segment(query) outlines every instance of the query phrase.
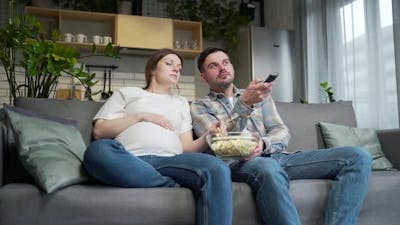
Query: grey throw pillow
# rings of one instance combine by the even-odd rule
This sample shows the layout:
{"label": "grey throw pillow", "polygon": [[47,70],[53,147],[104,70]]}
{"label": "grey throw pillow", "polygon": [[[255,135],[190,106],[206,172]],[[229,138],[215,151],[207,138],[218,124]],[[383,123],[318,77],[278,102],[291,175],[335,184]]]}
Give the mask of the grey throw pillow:
{"label": "grey throw pillow", "polygon": [[69,100],[48,99],[44,98],[35,98],[17,97],[15,104],[16,107],[25,109],[34,112],[39,113],[44,116],[64,118],[70,120],[77,121],[77,127],[81,133],[86,146],[90,144],[92,137],[92,133],[93,127],[92,122],[95,115],[104,103],[102,102],[87,101]]}
{"label": "grey throw pillow", "polygon": [[75,184],[89,180],[82,165],[83,157],[86,147],[80,132],[75,126],[75,121],[67,120],[60,118],[44,117],[39,114],[9,106],[4,106],[4,110],[11,125],[17,145],[19,158],[23,166],[33,178],[36,184],[41,188],[48,193],[53,192],[69,185]]}
{"label": "grey throw pillow", "polygon": [[346,126],[323,122],[319,123],[322,133],[323,139],[327,148],[337,147],[344,146],[355,146],[360,147],[366,150],[371,155],[373,160],[372,167],[373,170],[388,170],[393,169],[392,163],[387,159],[382,151],[376,131],[374,129],[366,128],[358,128]]}

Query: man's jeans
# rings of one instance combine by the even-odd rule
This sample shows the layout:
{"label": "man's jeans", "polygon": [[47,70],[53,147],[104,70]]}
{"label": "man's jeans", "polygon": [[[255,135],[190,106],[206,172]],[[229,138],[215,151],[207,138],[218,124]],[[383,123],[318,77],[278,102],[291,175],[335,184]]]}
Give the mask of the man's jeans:
{"label": "man's jeans", "polygon": [[197,201],[197,219],[196,224],[203,225],[230,225],[232,222],[232,192],[231,177],[229,168],[222,160],[210,155],[198,153],[185,153],[170,157],[146,156],[137,157],[128,152],[118,141],[108,139],[94,141],[88,148],[85,153],[84,160],[84,164],[88,173],[101,182],[116,186],[127,187],[171,187],[182,186],[191,189]]}
{"label": "man's jeans", "polygon": [[300,221],[294,203],[289,194],[289,184],[290,180],[299,179],[332,179],[333,181],[326,210],[325,219],[325,225],[355,225],[367,190],[371,169],[371,156],[360,148],[350,147],[335,148],[322,150],[300,152],[292,154],[274,153],[270,157],[266,156],[258,157],[245,162],[236,162],[231,165],[231,172],[233,181],[248,183],[251,187],[255,196],[257,207],[264,223],[270,225],[299,225]]}

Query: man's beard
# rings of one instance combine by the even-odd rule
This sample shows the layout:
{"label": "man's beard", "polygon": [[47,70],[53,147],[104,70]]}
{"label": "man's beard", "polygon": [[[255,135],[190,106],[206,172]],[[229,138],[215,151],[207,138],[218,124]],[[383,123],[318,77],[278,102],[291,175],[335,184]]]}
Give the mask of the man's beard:
{"label": "man's beard", "polygon": [[215,85],[212,89],[217,92],[223,92],[232,85],[233,81],[229,80],[225,80],[227,81],[222,81],[215,84]]}
{"label": "man's beard", "polygon": [[233,77],[233,75],[229,74],[228,77],[225,77],[226,79],[223,78],[218,76],[217,80],[216,81],[211,89],[212,89],[217,92],[223,92],[231,86],[234,80]]}
{"label": "man's beard", "polygon": [[219,89],[224,90],[229,87],[232,83],[233,82],[222,82],[217,85]]}

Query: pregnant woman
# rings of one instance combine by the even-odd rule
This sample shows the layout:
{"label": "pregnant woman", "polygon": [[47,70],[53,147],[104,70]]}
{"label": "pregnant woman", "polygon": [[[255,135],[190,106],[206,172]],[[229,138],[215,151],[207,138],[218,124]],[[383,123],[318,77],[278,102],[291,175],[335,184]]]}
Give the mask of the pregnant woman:
{"label": "pregnant woman", "polygon": [[[145,88],[125,87],[117,90],[107,101],[95,116],[94,136],[96,140],[87,149],[84,159],[84,165],[90,175],[102,182],[114,186],[138,188],[163,187],[186,187],[192,190],[197,202],[197,208],[196,225],[230,225],[232,218],[232,196],[230,171],[223,161],[211,155],[198,153],[205,150],[207,146],[204,135],[194,141],[192,134],[191,116],[188,102],[185,98],[173,93],[172,88],[177,85],[181,75],[182,59],[179,54],[169,49],[163,49],[154,53],[147,62],[145,70],[146,84]],[[207,133],[215,133],[218,127],[224,128],[224,124],[215,124]]]}

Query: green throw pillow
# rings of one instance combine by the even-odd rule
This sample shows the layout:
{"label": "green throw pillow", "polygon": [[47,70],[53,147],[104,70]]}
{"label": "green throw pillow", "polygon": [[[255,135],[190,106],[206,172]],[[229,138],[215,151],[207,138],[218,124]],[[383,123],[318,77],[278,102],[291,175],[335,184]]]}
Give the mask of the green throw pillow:
{"label": "green throw pillow", "polygon": [[55,118],[45,117],[41,115],[15,107],[5,105],[4,109],[13,131],[17,143],[19,159],[24,167],[33,178],[38,186],[48,193],[53,192],[69,185],[87,181],[88,177],[83,168],[83,157],[86,147],[80,132],[74,125],[74,121]]}
{"label": "green throw pillow", "polygon": [[371,154],[373,160],[372,165],[372,170],[388,170],[393,169],[392,163],[387,159],[382,151],[376,131],[374,129],[366,128],[357,128],[346,126],[323,122],[319,123],[322,133],[323,139],[327,148],[337,147],[344,146],[353,146],[360,147],[364,149]]}

